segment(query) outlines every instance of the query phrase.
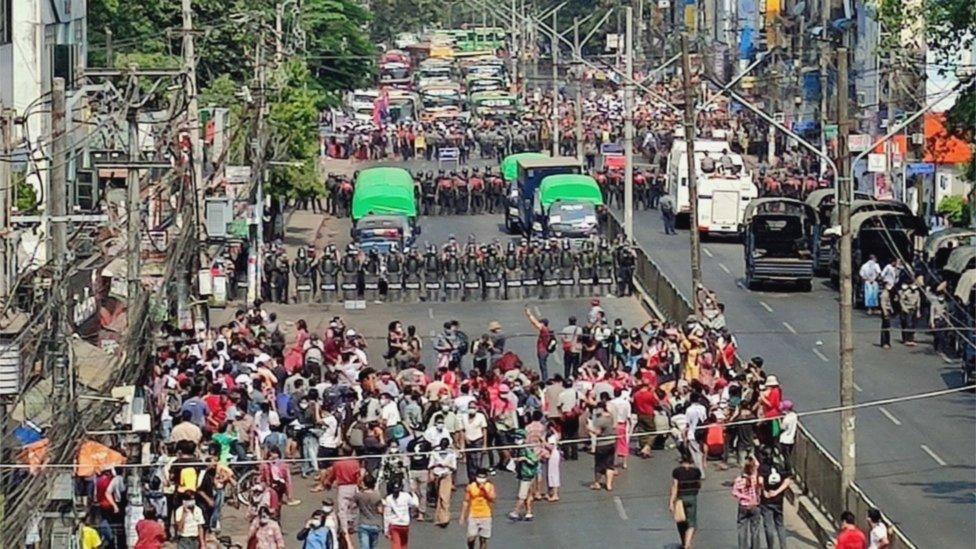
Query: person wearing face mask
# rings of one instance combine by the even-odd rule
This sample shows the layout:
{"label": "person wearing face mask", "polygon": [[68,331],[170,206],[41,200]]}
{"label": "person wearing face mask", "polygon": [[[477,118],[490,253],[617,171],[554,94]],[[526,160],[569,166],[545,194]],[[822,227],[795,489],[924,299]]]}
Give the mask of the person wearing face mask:
{"label": "person wearing face mask", "polygon": [[177,549],[203,549],[206,545],[205,530],[204,532],[205,521],[202,510],[196,506],[194,493],[187,492],[182,495],[182,505],[177,508],[174,515]]}
{"label": "person wearing face mask", "polygon": [[313,512],[311,518],[306,522],[304,527],[297,533],[297,539],[302,542],[302,549],[334,549],[336,545],[335,540],[331,531],[325,523],[325,513],[320,509]]}
{"label": "person wearing face mask", "polygon": [[474,476],[475,481],[468,484],[466,489],[459,520],[459,524],[467,527],[467,543],[468,549],[474,549],[476,545],[480,549],[487,549],[492,529],[492,507],[496,499],[496,493],[494,485],[488,479],[488,470],[480,467]]}
{"label": "person wearing face mask", "polygon": [[473,478],[482,465],[483,456],[487,443],[488,425],[486,416],[479,410],[477,404],[473,402],[468,405],[467,413],[460,418],[460,423],[462,431],[462,450],[465,450],[466,471],[469,479]]}
{"label": "person wearing face mask", "polygon": [[515,472],[518,480],[518,491],[516,504],[512,512],[508,513],[508,519],[515,520],[533,521],[532,504],[533,500],[532,485],[538,473],[540,460],[535,447],[525,445],[526,432],[519,428],[514,434],[513,442],[517,447],[514,453]]}
{"label": "person wearing face mask", "polygon": [[453,487],[453,475],[457,468],[458,455],[451,447],[449,439],[441,439],[436,451],[430,454],[428,467],[430,482],[435,487],[437,495],[437,501],[435,509],[434,524],[446,529],[450,522],[450,500]]}
{"label": "person wearing face mask", "polygon": [[[248,547],[251,549],[284,549],[285,545],[280,526],[271,516],[271,512],[266,508],[259,509],[258,516],[252,522],[249,529],[249,536]],[[205,546],[201,543],[201,548]]]}

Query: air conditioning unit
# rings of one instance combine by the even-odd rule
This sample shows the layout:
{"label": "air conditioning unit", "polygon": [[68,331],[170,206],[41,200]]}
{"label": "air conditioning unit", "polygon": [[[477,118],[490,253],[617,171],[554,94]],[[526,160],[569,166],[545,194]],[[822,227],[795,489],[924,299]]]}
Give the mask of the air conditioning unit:
{"label": "air conditioning unit", "polygon": [[232,199],[227,197],[218,197],[216,198],[207,198],[205,212],[206,226],[208,238],[223,239],[227,237],[227,226],[233,219]]}

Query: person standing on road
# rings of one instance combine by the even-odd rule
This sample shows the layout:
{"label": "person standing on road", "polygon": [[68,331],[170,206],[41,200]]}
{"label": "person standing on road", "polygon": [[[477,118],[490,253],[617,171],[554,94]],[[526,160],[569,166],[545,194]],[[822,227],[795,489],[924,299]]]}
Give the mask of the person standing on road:
{"label": "person standing on road", "polygon": [[555,351],[555,340],[549,326],[549,322],[547,318],[537,319],[527,307],[525,313],[533,327],[538,331],[538,335],[536,343],[536,352],[538,360],[540,375],[540,379],[543,383],[549,379],[548,374],[547,362],[550,354]]}
{"label": "person standing on road", "polygon": [[434,524],[443,528],[447,527],[450,523],[450,502],[453,488],[453,477],[457,467],[458,455],[450,446],[450,439],[441,439],[436,451],[430,453],[428,466],[430,483],[434,486],[437,496],[437,501],[435,509]]}
{"label": "person standing on road", "polygon": [[880,346],[885,349],[891,349],[891,319],[895,313],[893,302],[893,284],[884,281],[884,288],[880,293],[880,298],[879,302],[881,315],[881,323]]}
{"label": "person standing on road", "polygon": [[918,319],[921,317],[921,293],[917,285],[914,282],[910,284],[903,283],[898,295],[901,313],[900,316],[900,322],[902,334],[902,342],[905,346],[912,347],[916,346],[915,337],[915,331]]}
{"label": "person standing on road", "polygon": [[865,308],[869,314],[873,314],[878,307],[879,287],[878,280],[881,275],[881,269],[877,261],[876,255],[871,254],[869,258],[860,268],[859,273],[863,286]]}
{"label": "person standing on road", "polygon": [[732,494],[738,505],[737,519],[738,549],[761,549],[760,532],[761,516],[759,508],[762,485],[757,470],[755,458],[751,456],[746,459],[741,473],[733,483]]}
{"label": "person standing on road", "polygon": [[564,363],[564,378],[576,377],[579,364],[581,345],[579,339],[582,332],[581,328],[577,324],[577,320],[575,316],[570,316],[568,320],[568,324],[561,332],[561,339]]}
{"label": "person standing on road", "polygon": [[589,486],[593,490],[598,490],[602,487],[600,480],[605,478],[605,487],[608,492],[613,490],[613,481],[615,473],[616,426],[613,416],[607,409],[607,401],[601,401],[596,405],[595,410],[598,416],[593,420],[590,435],[596,437],[596,443],[594,453],[594,482]]}
{"label": "person standing on road", "polygon": [[675,520],[681,543],[682,549],[691,549],[697,525],[697,497],[701,487],[702,474],[686,453],[682,453],[679,467],[675,468],[672,472],[672,482],[669,495],[669,509]]}
{"label": "person standing on road", "polygon": [[783,506],[784,492],[791,486],[791,477],[789,466],[781,467],[776,464],[770,452],[766,450],[761,453],[762,461],[757,470],[762,481],[762,490],[760,500],[760,509],[766,542],[766,549],[787,549],[786,530],[784,524]]}
{"label": "person standing on road", "polygon": [[467,527],[467,543],[468,549],[475,549],[476,543],[479,549],[487,549],[492,529],[492,507],[496,499],[495,486],[489,482],[487,469],[481,468],[476,471],[475,480],[467,485],[460,515],[459,524]]}
{"label": "person standing on road", "polygon": [[382,496],[376,489],[376,481],[371,475],[366,475],[362,480],[362,488],[353,498],[358,510],[358,518],[356,528],[357,537],[359,542],[359,549],[375,549],[378,545],[378,539],[383,527],[383,507]]}
{"label": "person standing on road", "polygon": [[462,431],[462,448],[465,452],[466,471],[469,480],[481,469],[488,436],[488,421],[484,413],[480,411],[477,402],[473,401],[468,404],[466,413],[459,418],[460,427]]}
{"label": "person standing on road", "polygon": [[[383,499],[385,530],[386,536],[390,541],[392,549],[407,549],[409,540],[409,530],[411,519],[411,509],[419,507],[420,503],[417,497],[413,494],[402,490],[402,483],[391,482],[387,486],[387,496]],[[352,547],[351,543],[346,547]]]}
{"label": "person standing on road", "polygon": [[518,482],[518,489],[516,503],[513,511],[508,514],[508,518],[515,521],[522,520],[531,521],[535,518],[532,512],[533,491],[533,485],[539,469],[539,457],[535,448],[531,445],[525,445],[526,439],[526,434],[524,430],[518,429],[514,434],[513,442],[518,447],[514,453],[515,471]]}
{"label": "person standing on road", "polygon": [[669,194],[665,194],[660,198],[659,205],[662,215],[664,230],[666,235],[675,235],[675,220],[674,203]]}
{"label": "person standing on road", "polygon": [[869,525],[869,540],[868,549],[888,549],[891,545],[889,539],[888,530],[882,519],[882,513],[876,508],[870,508],[867,513]]}
{"label": "person standing on road", "polygon": [[865,534],[857,527],[855,515],[849,511],[844,511],[841,515],[841,526],[834,544],[835,549],[867,549],[867,540]]}

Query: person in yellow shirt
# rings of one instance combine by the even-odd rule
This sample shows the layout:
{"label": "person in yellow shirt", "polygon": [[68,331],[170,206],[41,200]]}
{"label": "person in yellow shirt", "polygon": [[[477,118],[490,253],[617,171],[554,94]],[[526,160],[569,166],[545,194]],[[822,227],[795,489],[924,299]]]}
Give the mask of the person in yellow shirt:
{"label": "person in yellow shirt", "polygon": [[79,529],[79,549],[99,549],[102,545],[102,540],[96,528],[90,525],[97,522],[93,516],[89,515],[82,520]]}
{"label": "person in yellow shirt", "polygon": [[488,470],[480,467],[473,482],[469,482],[467,486],[459,520],[461,526],[467,525],[467,544],[469,549],[474,549],[476,545],[480,549],[487,549],[489,540],[491,536],[492,520],[492,507],[496,499],[496,493],[494,485],[488,481]]}

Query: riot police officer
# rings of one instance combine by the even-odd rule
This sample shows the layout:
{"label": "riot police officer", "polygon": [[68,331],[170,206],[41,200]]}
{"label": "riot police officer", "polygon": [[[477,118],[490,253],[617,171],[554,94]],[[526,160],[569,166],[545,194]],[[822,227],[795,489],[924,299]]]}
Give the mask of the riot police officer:
{"label": "riot police officer", "polygon": [[287,303],[288,299],[289,275],[289,263],[283,248],[278,248],[275,254],[273,274],[274,278],[273,284],[275,293],[275,301],[282,304]]}
{"label": "riot police officer", "polygon": [[403,279],[404,295],[405,301],[414,302],[419,300],[420,295],[423,260],[417,248],[413,247],[408,250],[404,258],[404,275]]}
{"label": "riot police officer", "polygon": [[462,264],[462,271],[464,275],[463,300],[468,301],[481,297],[482,293],[482,285],[481,281],[482,273],[482,258],[486,252],[485,246],[476,247],[472,244],[468,244]]}
{"label": "riot police officer", "polygon": [[571,242],[567,239],[563,239],[558,259],[559,269],[559,298],[571,298],[576,292],[575,288],[576,284],[575,275],[575,270],[577,263],[577,258],[572,249]]}
{"label": "riot police officer", "polygon": [[344,300],[354,300],[358,298],[360,290],[360,281],[362,262],[361,254],[355,244],[350,243],[347,247],[341,261],[342,280],[341,285]]}
{"label": "riot police officer", "polygon": [[376,249],[370,249],[364,259],[362,270],[363,274],[363,279],[364,299],[375,301],[379,301],[380,287],[380,280],[382,273],[382,260]]}
{"label": "riot police officer", "polygon": [[389,302],[396,302],[400,300],[403,287],[403,268],[404,258],[400,250],[394,249],[386,256],[385,267],[386,300]]}
{"label": "riot police officer", "polygon": [[525,252],[522,257],[522,277],[523,295],[525,299],[537,298],[540,296],[539,279],[540,270],[541,266],[540,262],[542,254],[537,244],[530,242],[524,246]]}
{"label": "riot police officer", "polygon": [[500,254],[500,244],[494,243],[487,247],[487,254],[483,259],[483,299],[494,300],[502,299],[502,268]]}
{"label": "riot police officer", "polygon": [[608,242],[603,238],[601,238],[599,244],[596,257],[596,279],[598,291],[598,295],[606,296],[610,294],[611,288],[614,278],[613,279],[614,258]]}
{"label": "riot police officer", "polygon": [[596,255],[594,252],[594,242],[591,240],[587,240],[582,243],[578,266],[579,296],[591,296],[593,292],[596,262]]}
{"label": "riot police officer", "polygon": [[510,241],[507,246],[504,258],[505,298],[511,300],[521,300],[523,295],[522,278],[522,264],[519,252],[514,241]]}
{"label": "riot police officer", "polygon": [[424,291],[427,301],[439,301],[441,298],[443,265],[440,257],[436,249],[432,244],[428,244],[424,255],[423,272],[423,279]]}
{"label": "riot police officer", "polygon": [[425,175],[421,182],[422,198],[422,205],[423,215],[430,216],[435,214],[435,209],[437,190],[436,184],[432,172],[428,171]]}
{"label": "riot police officer", "polygon": [[306,303],[310,301],[312,289],[312,285],[311,276],[313,272],[305,247],[300,247],[297,251],[296,257],[292,266],[292,273],[295,279],[295,283],[297,302],[302,303]]}
{"label": "riot police officer", "polygon": [[462,269],[460,260],[456,246],[448,245],[442,258],[444,287],[445,295],[448,301],[456,300],[460,298]]}
{"label": "riot police officer", "polygon": [[544,250],[540,253],[538,271],[540,275],[541,284],[540,299],[548,299],[557,297],[559,280],[560,275],[559,268],[559,247],[556,239],[550,239],[546,244]]}
{"label": "riot police officer", "polygon": [[262,264],[262,272],[261,295],[263,301],[271,302],[274,301],[275,294],[274,290],[275,284],[275,274],[276,256],[273,247],[269,246],[263,253]]}
{"label": "riot police officer", "polygon": [[618,296],[629,296],[633,294],[634,289],[633,282],[633,278],[636,261],[636,255],[634,250],[630,243],[623,238],[621,238],[614,251],[614,255]]}
{"label": "riot police officer", "polygon": [[333,244],[329,244],[325,248],[324,252],[318,263],[317,270],[319,274],[320,283],[319,288],[319,302],[326,303],[334,301],[337,294],[339,281],[340,263],[337,251]]}

